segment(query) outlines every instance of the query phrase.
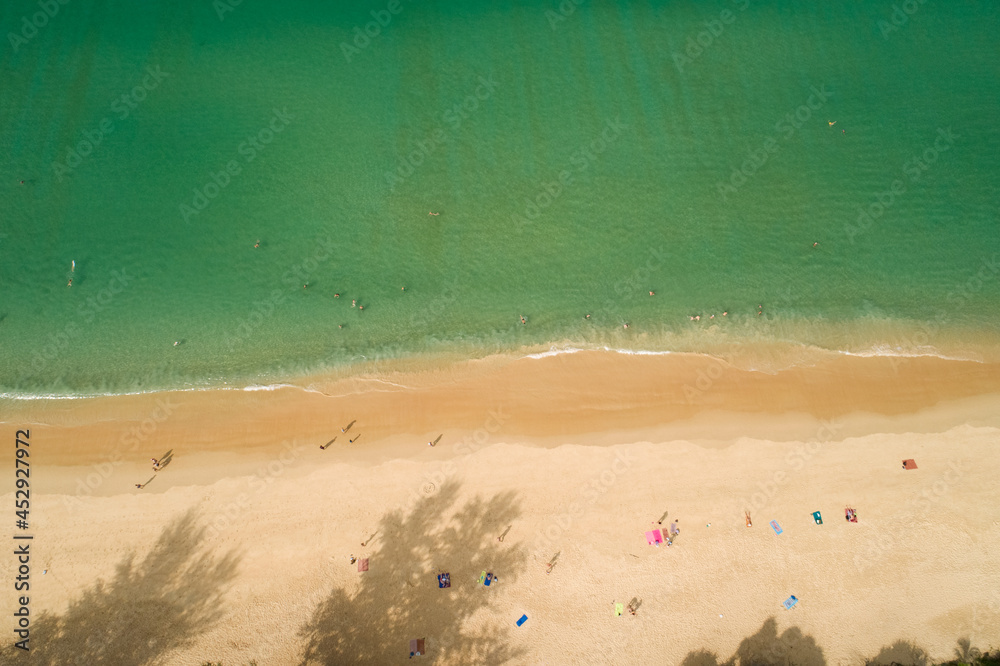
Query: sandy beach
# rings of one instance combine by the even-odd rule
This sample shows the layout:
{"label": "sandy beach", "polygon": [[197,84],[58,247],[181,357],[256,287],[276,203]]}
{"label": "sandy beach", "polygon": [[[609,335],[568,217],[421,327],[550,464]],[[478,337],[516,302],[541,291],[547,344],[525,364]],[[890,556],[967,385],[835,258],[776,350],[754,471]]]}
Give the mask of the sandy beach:
{"label": "sandy beach", "polygon": [[[937,359],[838,356],[773,374],[740,370],[707,356],[584,352],[537,358],[492,358],[414,372],[385,372],[268,391],[194,391],[73,400],[6,402],[1,432],[13,448],[16,429],[31,431],[31,654],[5,647],[4,663],[191,664],[211,659],[230,664],[402,663],[409,660],[409,640],[425,639],[425,663],[662,663],[690,665],[740,663],[857,664],[878,657],[882,663],[950,659],[962,638],[985,651],[1000,633],[1000,520],[995,480],[1000,470],[1000,365]],[[645,533],[677,520],[681,530],[672,545],[648,546]],[[1,462],[5,506],[13,506],[13,454]],[[18,606],[12,590],[0,599],[0,613],[10,618]],[[8,554],[0,564],[5,579],[14,579],[15,559]],[[636,614],[615,615],[615,604],[635,601]],[[170,463],[154,474],[150,460],[171,452]],[[435,575],[450,572],[451,588],[439,589]],[[845,521],[845,506],[857,510],[858,523]],[[489,587],[478,582],[483,571],[497,576]],[[903,471],[901,460],[913,458],[919,468]],[[800,601],[789,611],[781,605],[792,594]],[[351,558],[369,559],[363,573]]]}

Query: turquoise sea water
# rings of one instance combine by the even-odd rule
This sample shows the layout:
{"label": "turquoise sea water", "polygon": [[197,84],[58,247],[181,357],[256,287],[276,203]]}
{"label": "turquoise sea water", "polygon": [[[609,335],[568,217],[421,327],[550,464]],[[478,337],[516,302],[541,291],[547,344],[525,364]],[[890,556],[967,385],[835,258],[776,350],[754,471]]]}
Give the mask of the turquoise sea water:
{"label": "turquoise sea water", "polygon": [[391,3],[242,2],[223,13],[209,0],[150,3],[75,0],[38,19],[39,3],[17,0],[0,6],[0,233],[0,393],[22,395],[115,392],[204,385],[268,383],[364,361],[438,354],[461,357],[558,346],[751,354],[750,348],[808,346],[859,353],[927,353],[979,357],[996,348],[1000,299],[1000,6],[989,1],[902,3],[693,2],[579,3],[466,3],[416,0]]}

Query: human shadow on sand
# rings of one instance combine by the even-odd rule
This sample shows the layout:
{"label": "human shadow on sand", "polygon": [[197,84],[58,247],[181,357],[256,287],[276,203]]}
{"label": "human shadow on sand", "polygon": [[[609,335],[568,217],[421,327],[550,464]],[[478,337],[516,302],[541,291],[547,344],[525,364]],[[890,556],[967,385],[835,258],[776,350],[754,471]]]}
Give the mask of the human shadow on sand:
{"label": "human shadow on sand", "polygon": [[[458,501],[460,483],[445,483],[433,496],[420,498],[409,511],[395,510],[383,516],[378,526],[380,536],[376,549],[362,555],[370,558],[370,570],[357,574],[359,582],[334,590],[319,603],[309,621],[299,630],[305,644],[301,661],[303,665],[378,663],[397,663],[408,655],[410,639],[425,639],[426,648],[421,663],[480,663],[499,664],[525,656],[522,648],[512,643],[511,635],[516,617],[497,618],[492,614],[493,599],[523,571],[527,555],[519,545],[498,543],[495,534],[497,524],[513,524],[521,512],[514,493],[501,493],[485,499],[478,496],[463,503]],[[499,580],[488,587],[478,582],[482,571],[492,572]],[[450,573],[451,587],[439,588],[436,573]]]}
{"label": "human shadow on sand", "polygon": [[[148,554],[138,562],[135,553],[128,554],[117,566],[113,577],[107,581],[99,579],[70,602],[65,612],[60,614],[43,612],[32,620],[29,645],[31,658],[23,660],[35,666],[114,664],[146,665],[167,664],[171,651],[187,645],[210,628],[222,614],[222,596],[237,572],[238,559],[232,552],[216,558],[204,545],[206,529],[200,525],[196,512],[191,509],[168,525]],[[0,663],[18,664],[24,652],[8,642],[0,652]]]}
{"label": "human shadow on sand", "polygon": [[772,617],[767,619],[755,634],[742,640],[734,655],[725,661],[720,661],[716,654],[704,649],[689,653],[682,662],[682,666],[732,666],[736,665],[773,666],[792,664],[799,666],[825,666],[826,662],[822,650],[811,636],[806,635],[796,627],[790,627],[779,635],[776,619]]}

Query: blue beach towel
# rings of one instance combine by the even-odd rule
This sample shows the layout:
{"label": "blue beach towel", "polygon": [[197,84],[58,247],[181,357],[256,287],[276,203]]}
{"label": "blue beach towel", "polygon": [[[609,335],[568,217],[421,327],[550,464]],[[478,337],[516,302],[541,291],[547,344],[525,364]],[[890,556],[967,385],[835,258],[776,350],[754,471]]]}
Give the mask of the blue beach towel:
{"label": "blue beach towel", "polygon": [[492,573],[488,573],[485,578],[484,581],[484,585],[486,586],[490,586],[492,582],[494,577]]}
{"label": "blue beach towel", "polygon": [[798,599],[793,595],[792,595],[782,603],[786,610],[790,610],[792,608],[798,603]]}
{"label": "blue beach towel", "polygon": [[528,618],[526,614],[524,614],[517,620],[516,624],[519,628],[522,625],[526,622]]}
{"label": "blue beach towel", "polygon": [[769,521],[771,526],[777,535],[780,535],[783,531],[779,524],[778,524],[776,520]]}

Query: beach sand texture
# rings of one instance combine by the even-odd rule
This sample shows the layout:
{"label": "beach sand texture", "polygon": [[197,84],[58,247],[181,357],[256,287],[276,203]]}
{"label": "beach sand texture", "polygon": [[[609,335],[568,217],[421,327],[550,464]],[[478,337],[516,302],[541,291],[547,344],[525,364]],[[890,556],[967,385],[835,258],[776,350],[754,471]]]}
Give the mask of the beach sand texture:
{"label": "beach sand texture", "polygon": [[[637,357],[595,352],[531,359],[470,362],[426,372],[331,382],[324,390],[213,391],[9,403],[3,433],[30,426],[32,446],[32,648],[31,660],[6,648],[4,663],[189,664],[211,659],[233,664],[403,663],[411,639],[426,638],[425,663],[727,663],[856,664],[880,654],[886,662],[915,663],[920,650],[936,660],[951,658],[960,638],[985,650],[1000,631],[998,506],[1000,372],[995,366],[930,359],[836,358],[817,366],[770,375],[727,368],[694,387],[710,358],[696,356]],[[647,546],[644,532],[678,520],[682,531],[671,546]],[[148,460],[170,450],[174,459],[141,491],[133,487],[153,475]],[[636,615],[614,616],[614,603],[640,602]],[[12,617],[13,596],[0,598],[0,614]],[[439,590],[435,575],[450,572],[452,587]],[[477,582],[482,570],[499,577],[489,588]],[[360,573],[349,557],[369,558],[369,571]],[[847,505],[858,511],[858,524],[843,520]],[[791,594],[801,601],[789,612],[780,605]],[[904,458],[916,458],[918,470],[903,471]]]}

